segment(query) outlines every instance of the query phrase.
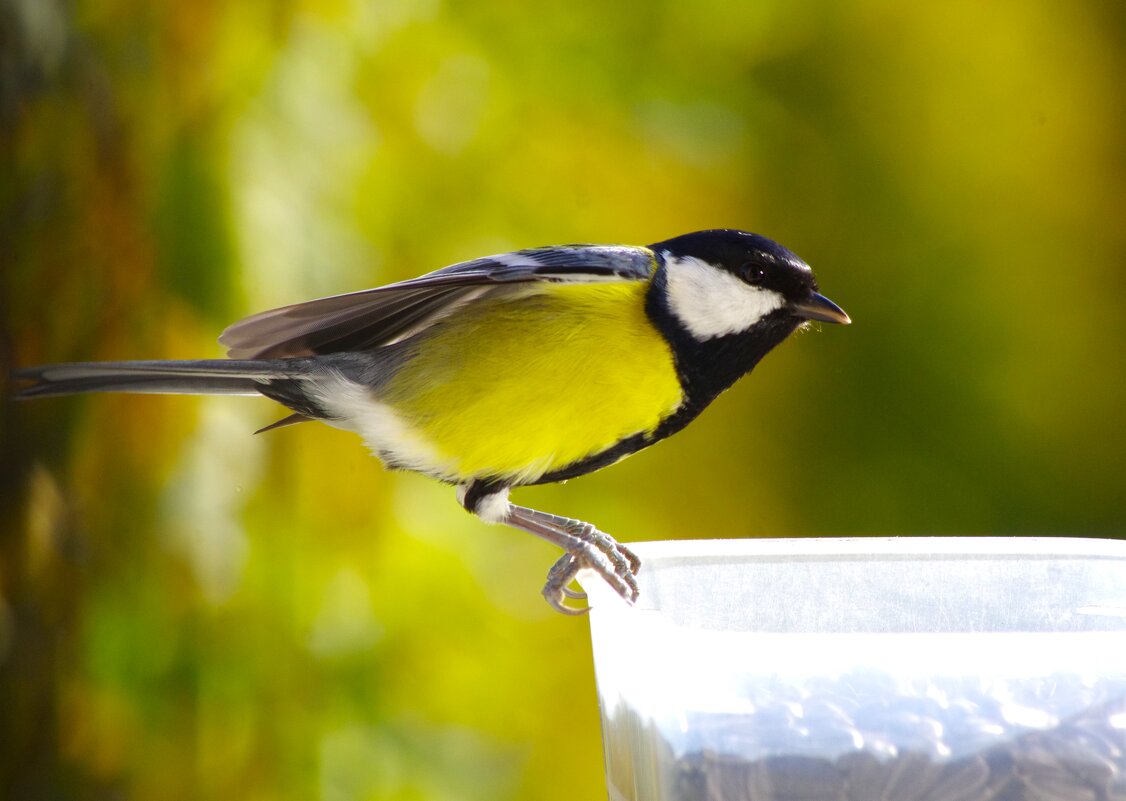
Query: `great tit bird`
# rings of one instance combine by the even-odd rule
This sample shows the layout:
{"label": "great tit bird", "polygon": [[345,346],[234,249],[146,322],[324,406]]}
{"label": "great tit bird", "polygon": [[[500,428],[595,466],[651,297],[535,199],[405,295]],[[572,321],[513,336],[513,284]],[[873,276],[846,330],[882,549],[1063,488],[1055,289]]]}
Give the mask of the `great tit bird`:
{"label": "great tit bird", "polygon": [[569,586],[580,570],[592,569],[630,603],[637,599],[639,560],[630,550],[590,524],[515,505],[508,498],[513,487],[564,481],[606,467],[679,431],[786,337],[810,320],[849,324],[845,311],[820,294],[811,268],[793,253],[762,235],[727,229],[693,232],[644,247],[572,245],[527,249],[456,264],[408,281],[260,312],[228,327],[218,340],[228,348],[228,360],[142,361],[52,364],[17,371],[23,398],[94,392],[265,395],[293,412],[264,430],[314,419],[358,433],[388,468],[415,471],[455,486],[460,505],[486,522],[507,524],[552,542],[565,551],[549,572],[542,594],[558,611],[575,614],[587,608],[566,603],[586,596]]}

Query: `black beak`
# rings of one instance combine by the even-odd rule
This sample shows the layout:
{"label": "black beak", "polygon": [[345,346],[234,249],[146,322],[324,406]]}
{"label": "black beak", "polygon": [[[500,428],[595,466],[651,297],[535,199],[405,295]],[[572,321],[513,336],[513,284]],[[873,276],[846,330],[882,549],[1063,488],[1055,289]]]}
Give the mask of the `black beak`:
{"label": "black beak", "polygon": [[811,297],[803,302],[792,304],[790,308],[791,313],[798,317],[826,322],[846,325],[851,323],[849,316],[838,306],[827,298],[817,293],[812,293]]}

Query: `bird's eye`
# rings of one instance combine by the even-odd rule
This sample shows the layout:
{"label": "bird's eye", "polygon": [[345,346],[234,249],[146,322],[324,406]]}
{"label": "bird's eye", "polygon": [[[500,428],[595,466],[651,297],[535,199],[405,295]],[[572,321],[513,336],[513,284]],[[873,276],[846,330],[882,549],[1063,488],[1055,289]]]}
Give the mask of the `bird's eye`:
{"label": "bird's eye", "polygon": [[758,284],[765,280],[767,274],[764,266],[753,262],[748,262],[742,265],[741,272],[743,280],[751,284]]}

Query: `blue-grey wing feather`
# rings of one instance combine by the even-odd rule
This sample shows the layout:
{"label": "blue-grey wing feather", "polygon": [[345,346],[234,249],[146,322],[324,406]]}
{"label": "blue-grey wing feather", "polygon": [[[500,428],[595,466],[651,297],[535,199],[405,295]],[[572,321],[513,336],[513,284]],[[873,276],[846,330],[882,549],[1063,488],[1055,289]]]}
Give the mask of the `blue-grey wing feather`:
{"label": "blue-grey wing feather", "polygon": [[404,339],[465,304],[517,290],[518,286],[536,282],[569,282],[636,281],[648,279],[655,267],[655,255],[647,248],[620,246],[588,246],[574,245],[523,250],[452,265],[417,278],[372,289],[305,302],[253,315],[226,328],[219,341],[228,347],[228,357],[239,359],[285,358],[373,349]]}

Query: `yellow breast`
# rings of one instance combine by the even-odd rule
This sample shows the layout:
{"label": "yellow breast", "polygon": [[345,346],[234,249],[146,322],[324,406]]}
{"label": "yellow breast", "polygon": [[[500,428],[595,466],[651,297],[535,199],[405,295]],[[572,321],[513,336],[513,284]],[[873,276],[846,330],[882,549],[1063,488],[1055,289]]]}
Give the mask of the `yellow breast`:
{"label": "yellow breast", "polygon": [[[535,293],[472,304],[431,329],[414,355],[379,392],[379,400],[390,408],[407,429],[415,456],[422,444],[434,462],[429,471],[458,482],[480,477],[502,477],[520,484],[608,449],[625,437],[652,430],[681,404],[682,393],[668,344],[651,325],[644,311],[645,282],[571,285],[536,284]],[[395,443],[372,443],[393,458]]]}

